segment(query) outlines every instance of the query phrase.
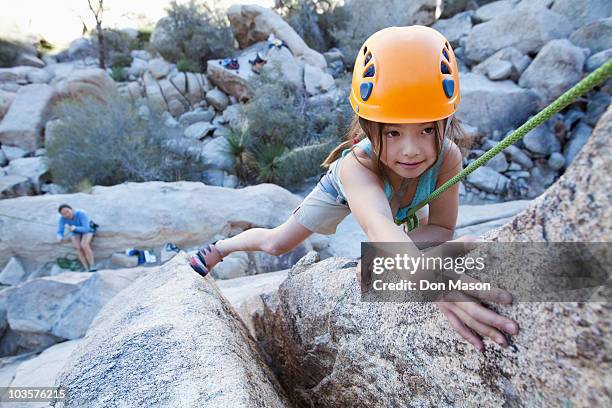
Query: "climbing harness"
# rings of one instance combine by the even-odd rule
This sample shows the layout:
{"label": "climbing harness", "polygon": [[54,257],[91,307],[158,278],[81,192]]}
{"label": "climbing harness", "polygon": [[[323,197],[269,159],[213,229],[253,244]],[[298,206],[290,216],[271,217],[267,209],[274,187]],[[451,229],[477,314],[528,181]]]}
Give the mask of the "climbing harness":
{"label": "climbing harness", "polygon": [[420,202],[408,212],[405,218],[396,221],[397,225],[404,224],[408,232],[419,227],[419,221],[416,212],[439,196],[452,186],[462,180],[475,170],[485,164],[492,158],[505,149],[520,139],[529,132],[569,105],[579,97],[604,81],[612,75],[612,59],[609,59],[607,62],[587,76],[526,122],[469,165],[463,170],[434,191],[425,199]]}

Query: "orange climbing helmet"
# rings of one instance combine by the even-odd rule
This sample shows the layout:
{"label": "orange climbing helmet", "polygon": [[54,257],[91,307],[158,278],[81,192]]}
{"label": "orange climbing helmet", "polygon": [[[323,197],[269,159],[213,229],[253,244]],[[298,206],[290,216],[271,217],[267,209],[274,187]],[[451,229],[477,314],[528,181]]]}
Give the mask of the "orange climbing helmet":
{"label": "orange climbing helmet", "polygon": [[359,116],[372,121],[387,123],[420,123],[434,121],[449,117],[457,111],[460,102],[458,70],[456,58],[446,38],[436,30],[425,26],[414,25],[403,27],[389,27],[376,32],[367,39],[359,51],[355,63],[349,100],[353,109]]}

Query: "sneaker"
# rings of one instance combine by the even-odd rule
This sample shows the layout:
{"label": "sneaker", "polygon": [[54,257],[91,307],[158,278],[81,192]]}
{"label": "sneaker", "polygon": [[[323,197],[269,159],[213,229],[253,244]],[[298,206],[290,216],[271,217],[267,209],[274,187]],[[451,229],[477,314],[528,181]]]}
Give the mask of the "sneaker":
{"label": "sneaker", "polygon": [[92,272],[96,272],[98,269],[96,267],[92,267],[87,271]]}

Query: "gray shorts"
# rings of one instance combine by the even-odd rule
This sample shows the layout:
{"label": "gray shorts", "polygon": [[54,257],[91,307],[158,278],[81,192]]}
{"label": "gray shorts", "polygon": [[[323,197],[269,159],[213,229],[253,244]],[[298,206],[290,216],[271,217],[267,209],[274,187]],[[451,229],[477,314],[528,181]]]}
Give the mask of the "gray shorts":
{"label": "gray shorts", "polygon": [[334,234],[339,223],[351,212],[348,205],[340,203],[339,199],[333,199],[332,196],[322,190],[318,183],[309,194],[304,199],[300,205],[293,211],[293,215],[297,222],[311,231],[326,235]]}

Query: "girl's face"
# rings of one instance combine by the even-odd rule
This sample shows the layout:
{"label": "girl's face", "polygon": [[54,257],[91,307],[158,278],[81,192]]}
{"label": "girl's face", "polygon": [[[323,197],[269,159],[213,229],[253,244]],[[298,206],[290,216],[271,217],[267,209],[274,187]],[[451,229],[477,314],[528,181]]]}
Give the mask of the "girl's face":
{"label": "girl's face", "polygon": [[401,177],[412,178],[418,177],[430,166],[436,161],[435,139],[436,135],[434,127],[437,124],[434,122],[411,124],[385,124],[383,127],[383,142],[384,146],[381,155],[382,162],[391,170]]}

